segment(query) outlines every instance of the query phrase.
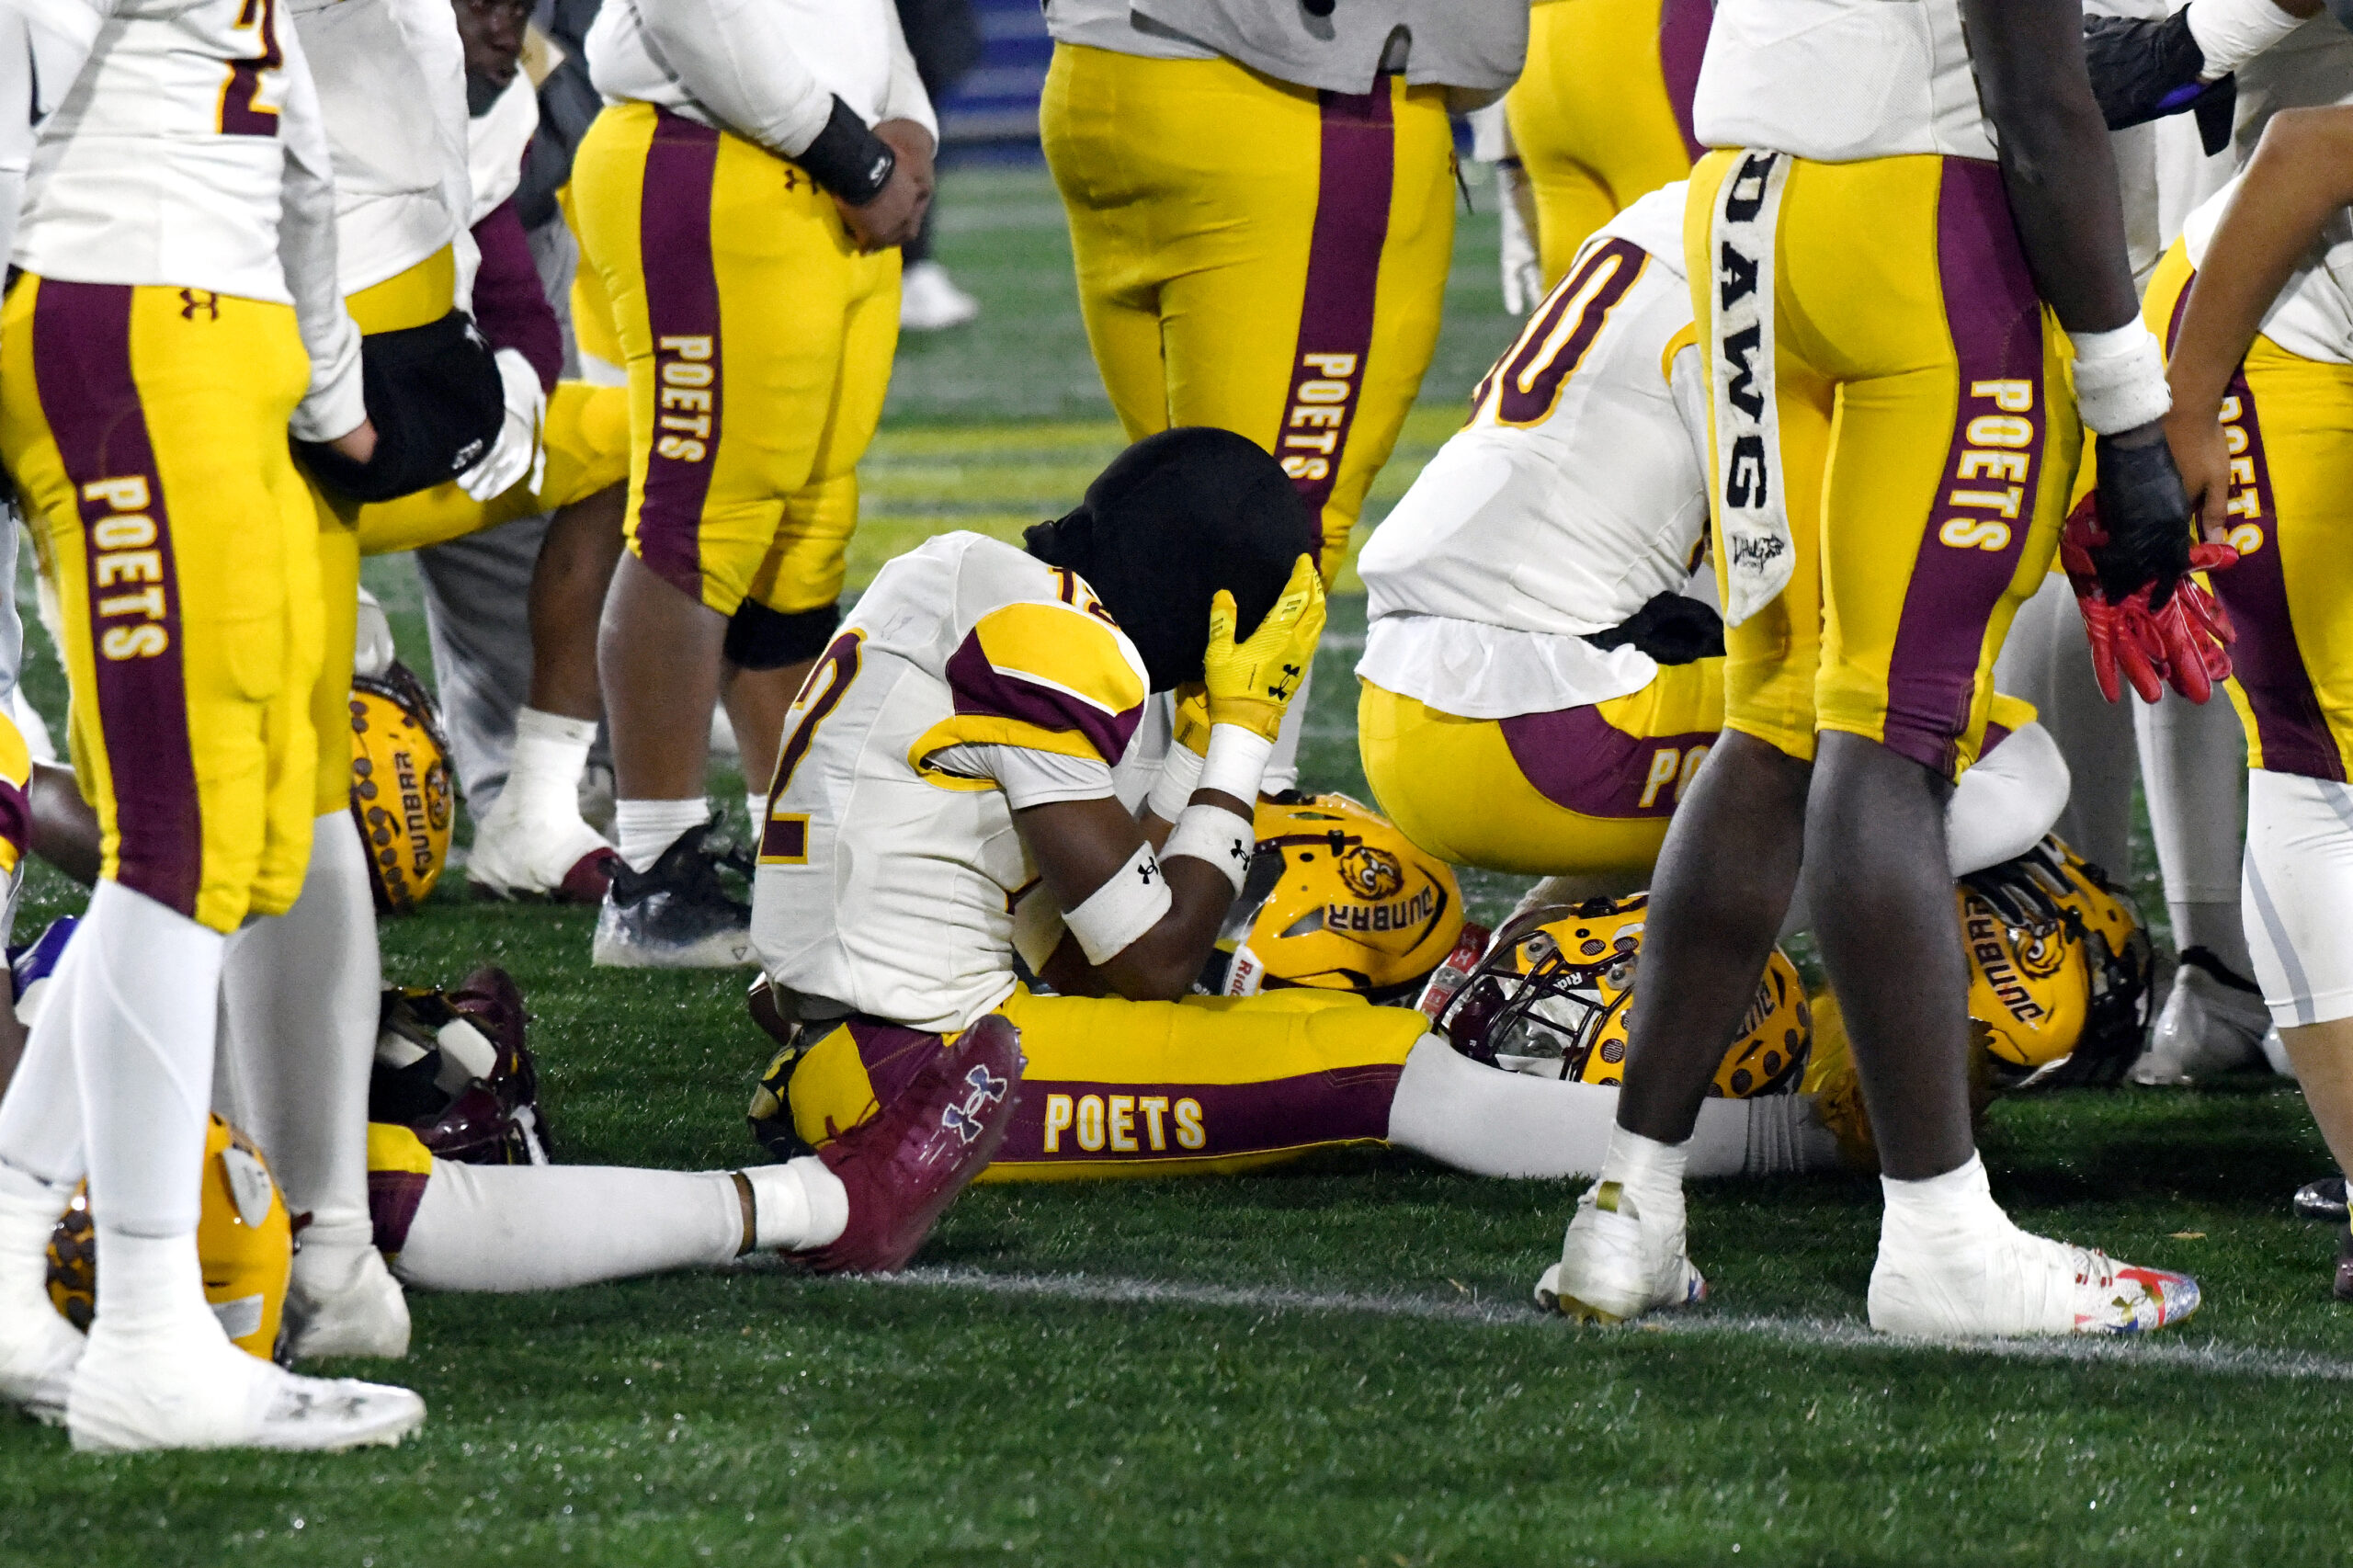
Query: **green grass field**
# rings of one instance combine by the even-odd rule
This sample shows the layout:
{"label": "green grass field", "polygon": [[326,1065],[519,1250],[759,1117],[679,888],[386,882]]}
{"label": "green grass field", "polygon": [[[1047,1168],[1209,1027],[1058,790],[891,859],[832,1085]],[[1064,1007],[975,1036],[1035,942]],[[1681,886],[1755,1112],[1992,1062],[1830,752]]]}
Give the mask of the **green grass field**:
{"label": "green grass field", "polygon": [[[397,1373],[427,1396],[429,1425],[400,1450],[335,1458],[71,1458],[59,1432],[0,1421],[0,1565],[228,1564],[443,1568],[480,1562],[1622,1563],[2337,1563],[2353,1526],[2353,1320],[2327,1296],[2328,1234],[2287,1217],[2285,1194],[2326,1159],[2297,1097],[2265,1080],[2198,1093],[2069,1093],[1996,1104],[1984,1132],[1997,1192],[2025,1222],[2202,1276],[2209,1304],[2186,1330],[2129,1346],[1946,1350],[1870,1342],[1861,1322],[1878,1205],[1869,1179],[1825,1177],[1696,1190],[1693,1244],[1716,1299],[1655,1329],[1589,1332],[1537,1318],[1527,1291],[1557,1246],[1574,1187],[1461,1179],[1404,1155],[1337,1157],[1252,1179],[975,1191],[957,1207],[913,1275],[888,1283],[809,1282],[771,1267],[506,1298],[413,1297],[417,1348]],[[908,345],[870,479],[857,573],[942,527],[1010,531],[1063,508],[1117,443],[1078,331],[1053,194],[1034,172],[951,173],[943,254],[992,312],[967,333]],[[447,981],[485,959],[509,967],[529,996],[560,1159],[710,1168],[756,1157],[740,1117],[765,1050],[740,1013],[741,976],[593,972],[585,913],[469,904],[451,886],[423,914],[383,928],[389,974]],[[1466,219],[1441,360],[1372,511],[1402,491],[1507,327],[1493,301],[1491,221]],[[1363,631],[1361,598],[1339,601],[1318,677],[1306,771],[1317,784],[1358,789],[1349,669]],[[370,568],[420,665],[414,587],[397,561]],[[20,930],[72,906],[71,889],[40,872]],[[1472,902],[1493,916],[1518,884],[1474,878]],[[61,688],[45,657],[33,689],[54,712]]]}

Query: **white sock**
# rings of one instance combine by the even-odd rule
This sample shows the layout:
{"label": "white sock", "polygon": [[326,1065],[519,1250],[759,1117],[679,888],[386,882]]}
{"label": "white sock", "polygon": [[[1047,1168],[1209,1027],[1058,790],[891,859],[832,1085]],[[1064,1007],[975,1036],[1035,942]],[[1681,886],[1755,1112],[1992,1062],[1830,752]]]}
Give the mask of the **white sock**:
{"label": "white sock", "polygon": [[96,1226],[97,1292],[94,1329],[131,1335],[210,1329],[218,1335],[220,1326],[204,1296],[202,1275],[193,1232],[167,1236],[137,1236],[101,1222]]}
{"label": "white sock", "polygon": [[1991,1196],[1987,1175],[1979,1155],[1973,1151],[1967,1164],[1933,1177],[1907,1180],[1881,1177],[1885,1204],[1882,1224],[1881,1245],[1900,1244],[1914,1250],[1940,1251],[2008,1229],[2007,1216]]}
{"label": "white sock", "polygon": [[708,802],[698,797],[687,800],[617,800],[615,828],[620,854],[633,871],[644,872],[680,835],[709,821]]}
{"label": "white sock", "polygon": [[[94,1213],[119,1233],[146,1237],[191,1237],[198,1224],[224,945],[222,935],[119,882],[100,881],[74,940],[79,949],[73,1026]],[[191,1243],[188,1267],[196,1267]]]}
{"label": "white sock", "polygon": [[46,1293],[47,1248],[56,1224],[71,1199],[71,1187],[51,1183],[0,1163],[0,1319],[13,1312],[51,1308]]}
{"label": "white sock", "polygon": [[43,989],[42,1004],[16,1071],[0,1100],[0,1161],[44,1182],[69,1187],[85,1174],[80,1090],[75,1065],[73,994],[83,942],[72,941]]}
{"label": "white sock", "polygon": [[745,1240],[743,1204],[733,1175],[588,1166],[480,1166],[436,1161],[393,1266],[400,1279],[425,1289],[473,1291],[517,1291],[558,1289],[690,1267],[724,1267],[742,1252]]}
{"label": "white sock", "polygon": [[595,721],[574,719],[525,706],[518,712],[507,781],[501,801],[513,800],[509,811],[528,818],[576,815],[578,786],[598,726]]}
{"label": "white sock", "polygon": [[314,1255],[305,1275],[324,1267],[329,1251],[370,1244],[366,1149],[368,1093],[375,1050],[382,975],[366,853],[349,813],[341,811],[317,819],[306,879],[296,903],[283,916],[254,922],[227,939],[221,992],[222,1020],[215,1098],[218,1109],[262,1147],[292,1211],[313,1214],[304,1235],[304,1251]]}
{"label": "white sock", "polygon": [[743,1173],[755,1188],[756,1245],[764,1249],[801,1250],[828,1244],[841,1235],[847,1222],[847,1190],[837,1176],[814,1155],[803,1155],[780,1165],[749,1167]]}

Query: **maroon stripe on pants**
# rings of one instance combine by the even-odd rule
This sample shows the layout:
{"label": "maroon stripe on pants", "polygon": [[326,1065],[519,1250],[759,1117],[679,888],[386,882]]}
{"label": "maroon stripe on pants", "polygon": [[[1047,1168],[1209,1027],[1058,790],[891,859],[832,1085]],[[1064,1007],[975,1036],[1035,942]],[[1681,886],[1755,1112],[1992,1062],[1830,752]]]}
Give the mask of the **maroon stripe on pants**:
{"label": "maroon stripe on pants", "polygon": [[1938,266],[1947,320],[1955,352],[1956,413],[1948,456],[1925,524],[1891,653],[1883,743],[1893,751],[1949,776],[1967,724],[1987,624],[2015,574],[2032,523],[2049,432],[2045,410],[2041,306],[2016,235],[1997,165],[1949,157],[1943,160],[1938,201]]}
{"label": "maroon stripe on pants", "polygon": [[193,918],[201,876],[201,810],[188,729],[180,603],[171,520],[131,360],[131,287],[41,280],[32,319],[36,381],[41,409],[76,496],[83,526],[96,705],[110,773],[119,839],[116,881]]}
{"label": "maroon stripe on pants", "polygon": [[2284,580],[2277,492],[2269,473],[2256,405],[2243,370],[2234,372],[2223,403],[2224,426],[2243,431],[2250,482],[2234,482],[2228,503],[2241,528],[2252,524],[2265,536],[2261,547],[2241,555],[2235,567],[2211,574],[2212,590],[2230,616],[2238,636],[2230,652],[2233,669],[2254,719],[2264,769],[2345,782],[2347,767],[2312,683],[2296,635]]}
{"label": "maroon stripe on pants", "polygon": [[[1616,729],[1591,705],[1506,718],[1499,725],[1514,760],[1532,787],[1558,806],[1585,815],[1607,818],[1665,818],[1675,810],[1689,749],[1714,744],[1716,732],[1640,737]],[[1662,752],[1676,753],[1675,770],[1654,783],[1652,770]]]}
{"label": "maroon stripe on pants", "polygon": [[665,111],[660,111],[646,159],[641,198],[641,261],[654,353],[654,434],[637,524],[637,552],[648,568],[699,602],[703,596],[699,533],[721,434],[722,381],[720,295],[710,242],[711,208],[720,132]]}
{"label": "maroon stripe on pants", "polygon": [[1693,116],[1693,99],[1712,20],[1713,0],[1663,0],[1659,27],[1660,62],[1670,106],[1688,155],[1695,164],[1706,150],[1695,134]]}
{"label": "maroon stripe on pants", "polygon": [[[1250,1083],[1106,1083],[1027,1078],[996,1162],[1041,1163],[1133,1158],[1138,1161],[1227,1157],[1301,1148],[1305,1145],[1384,1140],[1402,1066],[1370,1064]],[[1071,1120],[1055,1128],[1055,1149],[1044,1147],[1050,1111],[1061,1119],[1056,1098],[1066,1096]]]}
{"label": "maroon stripe on pants", "polygon": [[385,1254],[395,1255],[404,1250],[406,1237],[429,1181],[428,1174],[402,1170],[370,1170],[367,1177],[373,1246]]}
{"label": "maroon stripe on pants", "polygon": [[1383,77],[1368,95],[1319,93],[1322,119],[1318,194],[1292,376],[1275,452],[1310,511],[1318,515],[1332,492],[1360,391],[1371,345],[1380,263],[1386,238],[1393,179],[1394,132],[1388,81]]}

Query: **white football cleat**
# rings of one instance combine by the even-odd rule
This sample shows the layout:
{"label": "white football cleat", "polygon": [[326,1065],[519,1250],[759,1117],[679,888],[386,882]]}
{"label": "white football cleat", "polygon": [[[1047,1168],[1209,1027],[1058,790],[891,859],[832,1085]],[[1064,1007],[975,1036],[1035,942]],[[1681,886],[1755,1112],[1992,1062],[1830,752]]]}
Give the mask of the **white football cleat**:
{"label": "white football cleat", "polygon": [[400,1358],[407,1354],[412,1329],[403,1290],[372,1244],[352,1248],[308,1248],[297,1254],[285,1310],[285,1354],[292,1359],[344,1356]]}
{"label": "white football cleat", "polygon": [[63,1420],[74,1371],[86,1347],[85,1336],[69,1324],[45,1299],[0,1314],[0,1400],[52,1425]]}
{"label": "white football cleat", "polygon": [[1706,1299],[1706,1281],[1686,1256],[1684,1227],[1678,1220],[1644,1221],[1633,1197],[1618,1182],[1601,1182],[1584,1195],[1565,1233],[1562,1261],[1547,1268],[1534,1290],[1540,1308],[1580,1320],[1613,1325],[1654,1310],[1692,1304]]}
{"label": "white football cleat", "polygon": [[74,1449],[86,1452],[216,1449],[259,1449],[290,1451],[339,1451],[361,1446],[393,1446],[425,1420],[425,1402],[412,1391],[351,1380],[300,1377],[233,1346],[210,1319],[144,1335],[109,1332],[102,1312],[74,1377],[66,1407],[66,1423]]}
{"label": "white football cleat", "polygon": [[2177,971],[2175,983],[2152,1030],[2149,1047],[2129,1070],[2131,1082],[2145,1085],[2176,1085],[2195,1083],[2264,1062],[2262,1043],[2272,1019],[2260,995],[2226,984],[2196,962],[2183,962]]}
{"label": "white football cleat", "polygon": [[521,804],[519,790],[503,791],[476,829],[466,867],[470,886],[477,896],[507,900],[546,900],[589,904],[601,903],[620,857],[609,844],[574,811],[529,812]]}
{"label": "white football cleat", "polygon": [[907,267],[901,280],[901,330],[919,333],[940,330],[968,324],[980,314],[979,301],[954,283],[943,266],[935,261],[922,261]]}
{"label": "white football cleat", "polygon": [[2170,1326],[2191,1315],[2201,1301],[2198,1282],[2185,1275],[2119,1263],[2097,1251],[2030,1234],[2004,1221],[2001,1229],[1946,1251],[1891,1247],[1883,1237],[1867,1294],[1870,1326],[1890,1335],[1944,1340],[2002,1336],[2132,1334]]}

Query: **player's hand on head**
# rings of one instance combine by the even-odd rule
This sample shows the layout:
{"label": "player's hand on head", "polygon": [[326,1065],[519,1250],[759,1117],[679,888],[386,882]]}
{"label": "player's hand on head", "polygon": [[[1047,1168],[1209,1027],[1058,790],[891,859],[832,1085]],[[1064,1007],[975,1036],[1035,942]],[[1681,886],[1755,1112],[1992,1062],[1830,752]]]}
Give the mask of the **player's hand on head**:
{"label": "player's hand on head", "polygon": [[1203,676],[1211,722],[1234,724],[1273,740],[1290,699],[1304,680],[1327,615],[1322,580],[1313,560],[1302,552],[1280,597],[1245,640],[1236,642],[1238,610],[1231,594],[1221,589],[1213,598]]}

